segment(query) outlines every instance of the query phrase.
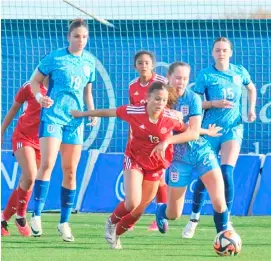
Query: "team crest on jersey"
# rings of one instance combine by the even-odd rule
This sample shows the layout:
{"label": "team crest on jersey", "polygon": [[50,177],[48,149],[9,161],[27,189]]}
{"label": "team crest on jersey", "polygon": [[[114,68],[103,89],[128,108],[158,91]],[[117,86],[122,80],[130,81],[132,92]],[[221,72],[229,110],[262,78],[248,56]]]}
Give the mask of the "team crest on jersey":
{"label": "team crest on jersey", "polygon": [[188,105],[184,105],[182,106],[181,107],[181,111],[183,115],[183,116],[187,116],[189,113],[189,106]]}
{"label": "team crest on jersey", "polygon": [[162,134],[168,133],[167,132],[167,128],[163,127],[162,127],[160,131],[161,133]]}
{"label": "team crest on jersey", "polygon": [[84,65],[83,69],[84,73],[86,76],[90,76],[90,67],[88,65]]}
{"label": "team crest on jersey", "polygon": [[234,77],[233,75],[233,82],[237,85],[241,85],[242,84],[242,80],[240,76],[239,75],[235,75]]}
{"label": "team crest on jersey", "polygon": [[137,91],[133,94],[136,96],[140,95],[139,94]]}
{"label": "team crest on jersey", "polygon": [[170,179],[173,183],[177,183],[179,180],[179,172],[177,171],[170,171]]}

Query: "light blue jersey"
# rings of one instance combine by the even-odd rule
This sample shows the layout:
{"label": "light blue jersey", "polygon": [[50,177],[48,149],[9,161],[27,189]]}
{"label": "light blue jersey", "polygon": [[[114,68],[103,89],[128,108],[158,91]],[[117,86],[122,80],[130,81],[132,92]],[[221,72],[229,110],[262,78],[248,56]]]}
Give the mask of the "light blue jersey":
{"label": "light blue jersey", "polygon": [[[174,187],[185,187],[190,183],[193,171],[199,177],[214,169],[219,168],[217,158],[209,143],[205,138],[200,136],[199,139],[186,143],[174,145],[174,155],[173,160],[170,166],[167,170],[166,175],[166,179],[169,186]],[[184,117],[184,122],[188,124],[190,117],[202,115],[202,102],[200,96],[193,92],[192,90],[186,89],[183,96],[178,99],[177,103],[174,108],[174,109],[182,112]]]}
{"label": "light blue jersey", "polygon": [[41,114],[41,120],[50,124],[57,124],[65,126],[81,126],[83,119],[74,119],[70,114],[70,110],[84,110],[84,89],[88,83],[92,83],[95,79],[95,61],[92,55],[84,50],[81,56],[76,56],[70,53],[67,47],[53,51],[42,59],[38,67],[39,72],[46,76],[49,75],[49,83],[47,95],[55,102],[50,108],[43,108]]}
{"label": "light blue jersey", "polygon": [[204,116],[202,124],[202,128],[208,128],[208,125],[214,123],[218,126],[222,126],[224,130],[236,126],[242,123],[241,112],[241,105],[242,86],[247,86],[251,81],[250,75],[247,71],[243,66],[239,65],[230,64],[229,71],[220,71],[216,69],[214,65],[202,70],[199,74],[196,80],[195,86],[191,87],[195,92],[201,95],[205,94],[206,100],[208,101],[217,100],[221,100],[225,99],[234,103],[234,107],[230,109],[228,108],[213,108],[206,110]]}
{"label": "light blue jersey", "polygon": [[[187,123],[189,122],[189,118],[195,116],[202,116],[202,102],[200,96],[195,93],[190,89],[186,89],[182,97],[179,98],[176,104],[173,109],[177,110],[182,112],[184,122]],[[194,141],[191,141],[187,143],[178,144],[174,146],[174,160],[179,160],[183,161],[187,163],[191,163],[195,158],[197,158],[201,151],[204,151],[205,146],[208,146],[208,142],[202,137]]]}

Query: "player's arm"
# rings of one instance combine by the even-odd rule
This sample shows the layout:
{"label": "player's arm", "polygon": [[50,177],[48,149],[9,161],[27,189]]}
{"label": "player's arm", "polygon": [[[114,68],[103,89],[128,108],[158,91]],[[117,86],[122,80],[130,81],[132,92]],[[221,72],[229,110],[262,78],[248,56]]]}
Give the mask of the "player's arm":
{"label": "player's arm", "polygon": [[42,74],[39,70],[35,70],[35,71],[32,76],[30,82],[31,89],[38,103],[40,103],[42,107],[48,108],[53,104],[53,100],[49,97],[47,96],[43,96],[40,91],[40,85],[43,83],[46,76]]}
{"label": "player's arm", "polygon": [[5,117],[1,125],[1,144],[3,141],[3,137],[6,130],[11,122],[14,118],[17,113],[21,107],[22,105],[23,104],[16,101],[15,100],[12,106]]}
{"label": "player's arm", "polygon": [[74,110],[71,111],[71,115],[75,118],[86,117],[117,117],[116,109],[99,109],[97,110],[82,111]]}
{"label": "player's arm", "polygon": [[255,85],[251,82],[246,86],[248,93],[249,106],[248,115],[248,121],[251,122],[255,121],[256,117],[256,115],[255,111],[256,103],[257,93]]}
{"label": "player's arm", "polygon": [[[95,108],[94,101],[92,93],[92,84],[90,81],[86,86],[84,90],[84,102],[87,107],[88,110],[94,110]],[[90,118],[91,122],[90,124],[89,122],[89,125],[94,126],[97,124],[97,119],[96,117],[92,117]]]}

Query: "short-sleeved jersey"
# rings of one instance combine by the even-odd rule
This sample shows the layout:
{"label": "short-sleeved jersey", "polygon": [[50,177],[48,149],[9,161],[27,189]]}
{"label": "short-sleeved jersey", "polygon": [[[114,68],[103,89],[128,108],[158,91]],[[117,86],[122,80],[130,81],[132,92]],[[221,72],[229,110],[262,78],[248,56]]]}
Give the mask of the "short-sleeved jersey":
{"label": "short-sleeved jersey", "polygon": [[[188,124],[190,117],[197,116],[202,116],[202,102],[200,96],[189,89],[186,89],[182,97],[179,97],[176,104],[174,105],[173,109],[177,110],[182,112],[184,122]],[[179,160],[184,162],[189,163],[200,155],[200,152],[204,150],[205,146],[208,146],[208,141],[202,137],[199,137],[199,139],[191,141],[187,143],[175,144],[174,147],[174,160]]]}
{"label": "short-sleeved jersey", "polygon": [[50,123],[56,123],[62,125],[70,125],[72,126],[81,124],[83,119],[74,119],[70,114],[70,110],[84,110],[84,89],[88,83],[92,83],[95,79],[95,61],[93,56],[88,52],[84,50],[81,56],[76,56],[70,53],[67,48],[64,48],[53,51],[42,59],[38,67],[39,72],[46,76],[49,75],[49,83],[47,95],[54,101],[53,105],[49,108],[43,108],[41,120]]}
{"label": "short-sleeved jersey", "polygon": [[204,115],[202,127],[207,128],[209,124],[215,123],[225,129],[238,125],[242,122],[241,114],[241,110],[242,104],[241,105],[242,86],[247,86],[251,81],[250,75],[247,71],[243,66],[239,65],[230,64],[228,71],[220,71],[216,69],[214,65],[202,70],[197,77],[195,86],[192,87],[194,91],[202,95],[205,94],[206,100],[208,101],[225,99],[230,101],[234,103],[234,107],[230,109],[226,108],[211,108],[206,110]]}
{"label": "short-sleeved jersey", "polygon": [[[20,133],[32,139],[37,139],[38,141],[38,132],[40,121],[40,114],[41,108],[40,104],[36,101],[36,99],[33,94],[30,86],[30,82],[26,82],[19,90],[15,97],[15,101],[19,103],[24,104],[24,110],[21,116],[19,117],[15,131]],[[40,91],[42,95],[46,95],[47,89],[41,83],[40,87]]]}
{"label": "short-sleeved jersey", "polygon": [[182,132],[186,129],[186,125],[179,121],[174,111],[166,109],[162,112],[157,122],[153,124],[150,120],[146,109],[146,105],[138,105],[134,106],[130,105],[125,105],[117,108],[117,116],[130,124],[132,134],[127,144],[125,154],[130,157],[134,159],[143,169],[147,170],[151,170],[158,171],[168,167],[172,159],[173,155],[173,149],[172,145],[168,146],[166,152],[165,161],[155,156],[149,157],[153,149],[159,142],[164,141],[170,134],[171,136],[173,130],[178,132]]}
{"label": "short-sleeved jersey", "polygon": [[147,101],[147,93],[148,89],[152,83],[156,81],[164,83],[167,83],[167,79],[164,77],[155,73],[153,73],[152,77],[148,83],[144,85],[143,86],[140,82],[140,78],[138,77],[133,80],[129,83],[129,96],[130,104],[134,105],[139,104],[145,104]]}

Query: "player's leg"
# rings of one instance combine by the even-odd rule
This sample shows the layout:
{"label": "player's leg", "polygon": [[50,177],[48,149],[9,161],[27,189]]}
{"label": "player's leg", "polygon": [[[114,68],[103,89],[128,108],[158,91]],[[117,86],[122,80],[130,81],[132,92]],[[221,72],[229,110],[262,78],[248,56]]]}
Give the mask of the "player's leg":
{"label": "player's leg", "polygon": [[30,228],[26,220],[26,212],[29,201],[31,196],[34,183],[37,173],[36,150],[30,146],[26,146],[19,149],[14,152],[16,158],[22,171],[22,175],[20,181],[17,191],[16,217],[15,222],[20,234],[24,236],[30,236],[31,232]]}
{"label": "player's leg", "polygon": [[180,217],[182,213],[184,202],[186,188],[190,180],[191,176],[192,167],[184,162],[174,161],[168,169],[166,173],[168,182],[168,200],[167,204],[161,204],[157,207],[156,212],[156,219],[159,230],[162,234],[167,232],[167,219],[174,220]]}
{"label": "player's leg", "polygon": [[119,203],[118,205],[110,216],[106,221],[105,228],[105,238],[108,243],[112,246],[116,246],[120,245],[116,236],[116,225],[123,217],[127,215],[132,211],[140,204],[142,197],[142,190],[143,174],[136,166],[129,157],[125,156],[124,161],[124,169],[123,173],[124,177],[124,182],[125,200]]}
{"label": "player's leg", "polygon": [[41,213],[44,207],[46,200],[49,188],[51,174],[57,158],[59,149],[60,148],[61,140],[57,138],[53,137],[40,137],[40,142],[41,160],[40,165],[34,187],[34,208],[31,220],[31,230],[32,236],[39,236],[42,234],[41,219]]}
{"label": "player's leg", "polygon": [[128,214],[123,217],[122,218],[118,223],[117,225],[116,232],[117,236],[119,236],[125,232],[136,223],[139,218],[143,215],[146,208],[154,198],[157,193],[158,187],[160,182],[160,178],[151,179],[151,175],[144,175],[144,179],[142,185],[142,196],[140,204],[133,210]]}
{"label": "player's leg", "polygon": [[[204,202],[207,192],[205,187],[201,179],[198,179],[195,184],[194,187],[193,197],[192,208],[192,212],[190,216],[190,220],[183,232],[183,237],[185,238],[189,238],[193,237],[195,229],[199,222],[201,210],[203,206]],[[220,149],[221,143],[221,137],[215,137],[205,136],[205,139],[208,140],[209,144],[210,144],[213,151],[218,155]]]}
{"label": "player's leg", "polygon": [[[163,203],[167,203],[167,185],[165,181],[165,174],[164,174],[161,179],[159,185],[158,190],[156,196],[156,203],[159,204]],[[158,227],[155,219],[150,226],[148,228],[149,231],[158,231]]]}
{"label": "player's leg", "polygon": [[222,143],[221,146],[221,169],[224,181],[225,187],[225,196],[228,209],[230,215],[234,198],[234,187],[233,174],[234,170],[240,151],[242,142],[243,134],[243,125],[240,125],[229,130],[223,137]]}
{"label": "player's leg", "polygon": [[218,233],[221,231],[226,230],[228,226],[228,212],[226,202],[225,200],[224,183],[221,171],[219,167],[214,169],[213,169],[204,174],[201,178],[206,187],[213,205],[214,211],[214,220],[217,232]]}

